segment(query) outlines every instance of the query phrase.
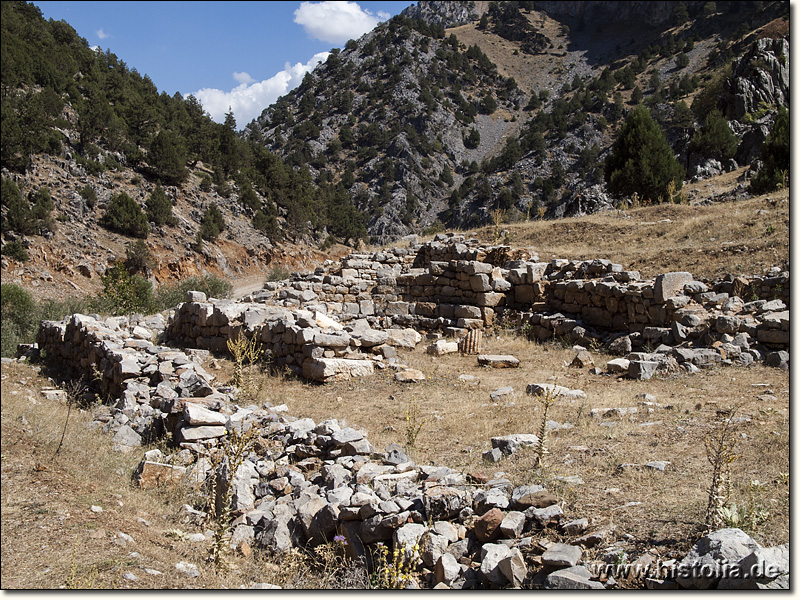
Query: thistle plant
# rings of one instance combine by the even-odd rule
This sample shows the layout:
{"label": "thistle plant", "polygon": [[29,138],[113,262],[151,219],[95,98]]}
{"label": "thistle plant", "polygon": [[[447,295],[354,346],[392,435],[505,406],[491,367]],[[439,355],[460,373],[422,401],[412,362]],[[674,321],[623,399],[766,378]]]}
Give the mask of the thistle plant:
{"label": "thistle plant", "polygon": [[[257,441],[257,429],[253,426],[243,432],[235,427],[229,434],[215,463],[219,465],[220,471],[223,465],[227,467],[227,479],[222,482],[224,489],[221,494],[219,489],[221,473],[215,468],[212,472],[212,486],[213,494],[209,499],[209,505],[214,508],[210,509],[209,514],[213,514],[216,518],[216,525],[214,538],[210,551],[209,559],[218,567],[227,567],[225,556],[229,548],[228,544],[231,533],[233,486],[233,480],[237,472]],[[216,502],[219,493],[221,502]]]}
{"label": "thistle plant", "polygon": [[248,401],[253,401],[261,390],[261,385],[256,383],[253,373],[253,365],[261,358],[263,351],[261,344],[253,338],[249,339],[240,330],[238,337],[227,341],[227,347],[234,360],[234,370],[231,384],[238,388],[244,399]]}
{"label": "thistle plant", "polygon": [[406,437],[406,445],[408,450],[411,451],[415,448],[417,438],[427,420],[421,417],[421,411],[417,399],[412,397],[407,406],[405,413],[405,417],[406,425],[405,429]]}
{"label": "thistle plant", "polygon": [[734,407],[725,419],[717,423],[714,429],[705,439],[706,456],[712,467],[712,477],[709,489],[709,497],[705,520],[706,527],[711,530],[723,527],[730,518],[731,512],[728,506],[730,498],[731,482],[730,467],[737,457],[734,451],[736,443],[734,433],[733,417],[736,411]]}
{"label": "thistle plant", "polygon": [[543,394],[537,394],[535,397],[540,404],[542,404],[543,410],[541,422],[539,431],[538,442],[536,450],[538,467],[545,468],[545,458],[549,453],[546,445],[547,435],[547,419],[549,408],[554,404],[559,393],[555,384],[552,387],[547,389]]}

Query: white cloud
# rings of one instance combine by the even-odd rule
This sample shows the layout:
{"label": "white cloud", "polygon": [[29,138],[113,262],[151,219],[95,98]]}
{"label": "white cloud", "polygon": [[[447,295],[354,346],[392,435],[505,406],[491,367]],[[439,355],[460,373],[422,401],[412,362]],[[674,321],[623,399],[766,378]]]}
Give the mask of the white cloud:
{"label": "white cloud", "polygon": [[233,78],[241,84],[249,84],[255,81],[248,73],[244,72],[233,72]]}
{"label": "white cloud", "polygon": [[322,52],[313,56],[306,64],[298,63],[292,66],[287,63],[285,69],[268,79],[256,83],[247,73],[237,72],[232,75],[241,84],[227,92],[212,88],[204,88],[191,94],[195,96],[214,121],[222,123],[228,110],[232,110],[237,124],[237,128],[241,129],[260,114],[268,106],[300,84],[305,74],[327,59],[330,53]]}
{"label": "white cloud", "polygon": [[111,37],[111,35],[107,33],[102,29],[102,28],[96,31],[96,33],[97,37],[102,40]]}
{"label": "white cloud", "polygon": [[304,1],[294,13],[295,17],[294,22],[303,26],[306,32],[310,37],[335,44],[341,44],[351,39],[356,39],[374,28],[381,21],[386,20],[391,16],[383,12],[373,13],[360,7],[356,2],[342,1],[327,1],[315,3]]}

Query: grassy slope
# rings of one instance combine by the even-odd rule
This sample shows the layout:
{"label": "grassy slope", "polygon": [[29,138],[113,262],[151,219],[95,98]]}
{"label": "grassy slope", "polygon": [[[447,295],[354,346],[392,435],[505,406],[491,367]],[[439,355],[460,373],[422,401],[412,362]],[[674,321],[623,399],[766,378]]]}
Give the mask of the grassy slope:
{"label": "grassy slope", "polygon": [[[741,201],[712,203],[707,205],[679,205],[667,204],[559,220],[504,224],[500,228],[509,231],[512,246],[534,246],[543,262],[552,258],[583,259],[605,258],[621,264],[625,269],[638,270],[644,278],[671,271],[691,271],[697,278],[719,279],[729,272],[738,275],[762,275],[765,269],[776,265],[789,267],[789,191],[785,190]],[[687,186],[687,194],[696,190],[703,199],[732,190],[745,169]],[[495,241],[495,227],[488,227],[476,232],[482,241],[491,242]]]}

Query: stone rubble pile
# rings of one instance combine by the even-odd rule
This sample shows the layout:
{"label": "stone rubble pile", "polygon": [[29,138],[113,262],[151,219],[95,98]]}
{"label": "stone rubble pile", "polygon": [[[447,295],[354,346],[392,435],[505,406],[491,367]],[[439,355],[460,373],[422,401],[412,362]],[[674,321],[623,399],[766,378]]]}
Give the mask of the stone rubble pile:
{"label": "stone rubble pile", "polygon": [[[412,249],[351,256],[312,275],[270,284],[243,302],[209,300],[199,292],[188,292],[186,301],[164,316],[107,318],[76,314],[61,322],[43,322],[37,338],[38,349],[75,379],[88,378],[109,402],[95,424],[113,435],[116,448],[125,451],[169,435],[177,451],[168,457],[158,450],[147,451],[134,476],[144,489],[189,480],[200,486],[214,480],[233,486],[234,546],[260,547],[273,554],[344,538],[348,555],[373,560],[369,548],[380,543],[406,551],[418,544],[421,575],[429,585],[460,589],[532,586],[565,589],[604,589],[618,586],[613,577],[599,577],[593,565],[583,562],[585,549],[611,541],[612,531],[593,531],[589,520],[567,518],[557,497],[539,485],[513,487],[501,472],[486,482],[442,466],[416,465],[397,444],[377,451],[361,430],[332,418],[321,422],[289,416],[287,407],[240,405],[237,390],[214,384],[214,377],[202,367],[212,352],[223,352],[240,333],[262,344],[275,364],[317,382],[372,374],[374,368],[398,367],[397,348],[413,349],[422,339],[416,328],[460,336],[492,326],[500,310],[509,311],[536,337],[566,336],[578,344],[600,343],[622,357],[609,362],[606,370],[642,380],[659,373],[725,363],[748,364],[758,359],[777,366],[788,365],[788,313],[784,299],[741,299],[745,288],[754,295],[788,293],[788,273],[761,280],[732,279],[712,285],[694,280],[689,273],[667,273],[647,282],[607,261],[539,261],[531,251],[513,252],[506,247],[483,248],[453,235]],[[738,542],[746,551],[725,554],[717,537],[699,544],[685,560],[703,563],[730,555],[743,564],[764,559],[777,563],[778,575],[757,580],[700,580],[650,578],[651,587],[781,587],[788,582],[788,560],[784,566],[785,549]],[[243,465],[233,475],[213,459],[233,430],[254,432],[257,441]],[[515,434],[493,438],[487,461],[493,462],[539,442],[534,434]],[[637,411],[650,412],[662,407],[645,400],[633,408],[592,410],[592,418],[626,417]],[[585,397],[583,391],[532,383],[526,393]],[[520,364],[513,356],[478,355],[478,363],[505,368]],[[457,343],[438,340],[428,348],[435,356],[458,350]],[[670,462],[656,461],[644,466],[662,472]],[[555,544],[547,540],[549,531],[567,542]],[[592,364],[585,356],[578,366]],[[568,427],[554,422],[549,429]]]}

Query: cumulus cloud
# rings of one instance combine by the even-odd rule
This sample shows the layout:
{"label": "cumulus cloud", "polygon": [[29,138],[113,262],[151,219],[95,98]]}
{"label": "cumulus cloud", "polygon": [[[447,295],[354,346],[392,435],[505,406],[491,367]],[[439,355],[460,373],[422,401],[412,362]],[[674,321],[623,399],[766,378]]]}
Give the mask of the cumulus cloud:
{"label": "cumulus cloud", "polygon": [[240,84],[249,84],[255,81],[247,72],[233,72],[233,78]]}
{"label": "cumulus cloud", "polygon": [[313,3],[305,0],[295,12],[295,23],[302,25],[309,36],[319,40],[336,44],[341,44],[351,39],[356,39],[371,30],[381,21],[386,20],[391,16],[381,11],[374,15],[371,11],[361,8],[356,2],[342,1],[327,1]]}
{"label": "cumulus cloud", "polygon": [[240,84],[228,92],[212,88],[204,88],[191,94],[195,96],[214,121],[222,123],[228,110],[232,110],[237,123],[237,128],[241,129],[258,116],[268,106],[300,84],[305,74],[327,59],[329,52],[321,52],[313,56],[306,64],[298,63],[292,66],[287,63],[285,69],[268,79],[256,83],[250,75],[244,72],[235,72],[232,77]]}
{"label": "cumulus cloud", "polygon": [[106,33],[102,28],[96,31],[96,34],[98,38],[102,40],[111,37],[110,34]]}

